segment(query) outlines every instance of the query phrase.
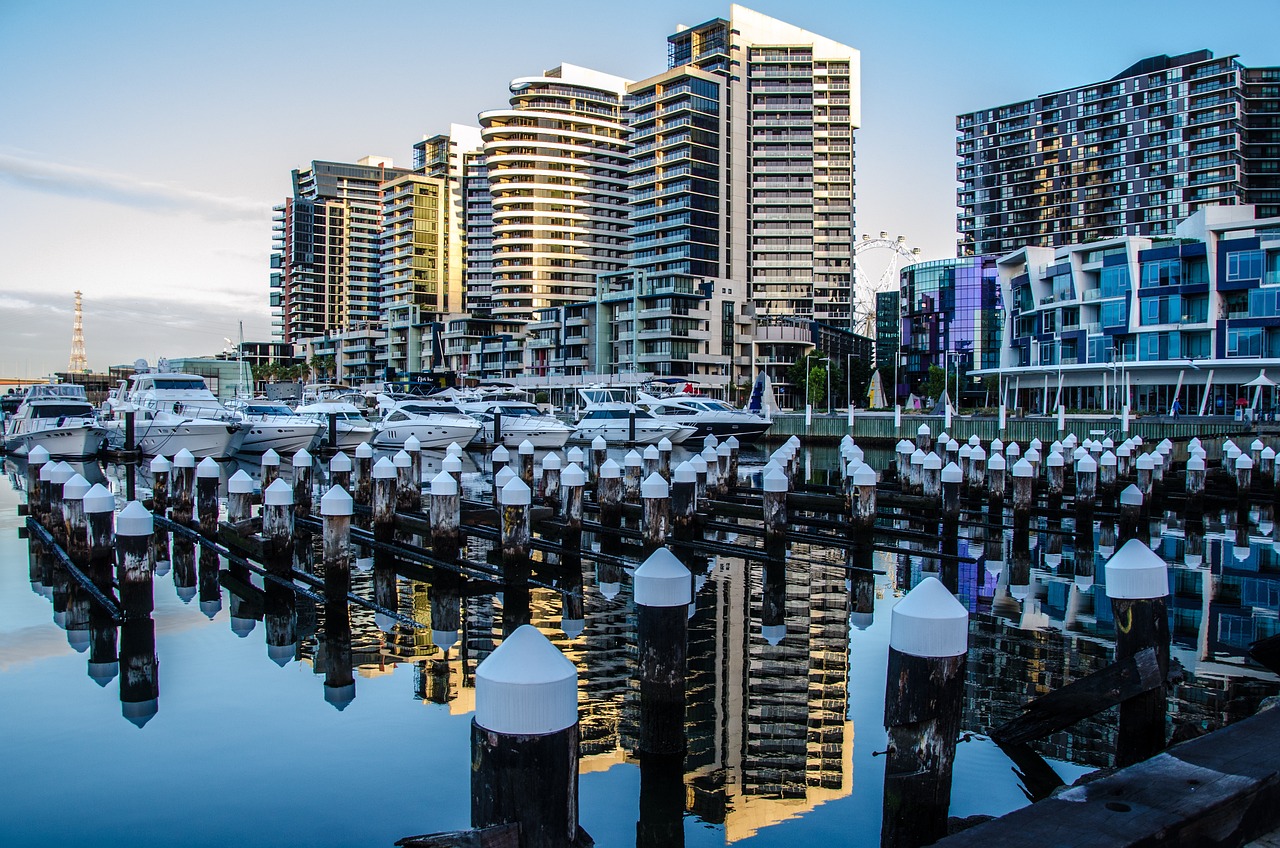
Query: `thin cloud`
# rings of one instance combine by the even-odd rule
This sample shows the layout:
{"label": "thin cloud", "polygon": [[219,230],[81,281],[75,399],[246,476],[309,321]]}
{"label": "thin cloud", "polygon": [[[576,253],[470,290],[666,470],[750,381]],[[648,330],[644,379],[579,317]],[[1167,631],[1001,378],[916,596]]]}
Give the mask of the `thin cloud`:
{"label": "thin cloud", "polygon": [[164,184],[144,181],[122,174],[23,157],[0,152],[0,179],[12,185],[47,194],[98,201],[160,214],[181,213],[193,214],[211,221],[259,223],[270,218],[270,205],[244,198],[226,197]]}

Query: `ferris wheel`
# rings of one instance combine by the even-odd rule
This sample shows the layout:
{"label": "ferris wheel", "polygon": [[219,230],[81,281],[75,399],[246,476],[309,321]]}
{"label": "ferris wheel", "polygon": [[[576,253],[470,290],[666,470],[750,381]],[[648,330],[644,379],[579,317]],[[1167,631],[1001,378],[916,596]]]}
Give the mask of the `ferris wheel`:
{"label": "ferris wheel", "polygon": [[898,271],[901,265],[919,261],[920,249],[907,246],[906,237],[901,235],[891,238],[887,232],[881,231],[878,238],[866,233],[854,246],[855,259],[868,255],[874,256],[877,261],[872,264],[879,265],[880,260],[885,263],[879,275],[873,279],[867,272],[864,262],[855,261],[855,276],[851,310],[853,331],[872,338],[876,338],[876,297],[878,293],[899,289]]}

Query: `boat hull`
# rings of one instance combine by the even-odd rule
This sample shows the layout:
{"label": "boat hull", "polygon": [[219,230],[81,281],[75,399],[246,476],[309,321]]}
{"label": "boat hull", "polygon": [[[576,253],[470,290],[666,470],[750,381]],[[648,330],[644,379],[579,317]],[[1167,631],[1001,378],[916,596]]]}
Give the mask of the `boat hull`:
{"label": "boat hull", "polygon": [[[137,449],[145,456],[171,456],[184,449],[188,450],[197,458],[229,458],[235,453],[243,439],[245,433],[238,425],[219,422],[198,422],[190,421],[176,424],[153,424],[139,426],[135,435]],[[124,447],[124,435],[123,422],[118,422],[118,426],[108,429],[108,442],[113,447],[119,449]]]}
{"label": "boat hull", "polygon": [[714,435],[719,439],[725,439],[732,435],[742,443],[751,443],[760,439],[768,430],[771,426],[771,422],[762,420],[755,422],[701,422],[693,421],[687,422],[687,426],[692,426],[696,431],[695,438],[699,439],[709,435]]}
{"label": "boat hull", "polygon": [[655,425],[652,419],[638,420],[636,424],[634,441],[630,439],[630,428],[628,422],[614,419],[597,424],[588,422],[581,423],[571,437],[571,441],[591,443],[596,437],[603,437],[608,444],[655,444],[667,437],[673,444],[680,444],[695,434],[694,428],[669,425]]}
{"label": "boat hull", "polygon": [[[360,445],[371,441],[375,433],[374,427],[370,426],[361,427],[348,425],[338,421],[337,430],[336,446],[330,446],[333,450],[344,451],[352,451]],[[327,427],[322,427],[319,439],[321,444],[329,445]]]}
{"label": "boat hull", "polygon": [[317,424],[273,424],[269,422],[245,422],[246,432],[237,452],[244,454],[264,454],[268,449],[273,450],[282,456],[290,456],[300,450],[310,450],[316,443],[321,433],[321,426]]}
{"label": "boat hull", "polygon": [[30,449],[38,445],[43,446],[49,453],[51,458],[60,459],[82,458],[96,456],[100,451],[106,435],[105,428],[93,425],[56,427],[25,433],[8,435],[3,439],[6,452],[16,455],[26,455]]}
{"label": "boat hull", "polygon": [[[517,447],[526,439],[537,449],[552,450],[562,448],[574,431],[567,427],[548,428],[544,426],[520,427],[516,423],[504,420],[502,427],[502,444],[509,448]],[[476,437],[477,442],[481,442],[487,445],[494,445],[494,429],[492,423],[485,423]]]}

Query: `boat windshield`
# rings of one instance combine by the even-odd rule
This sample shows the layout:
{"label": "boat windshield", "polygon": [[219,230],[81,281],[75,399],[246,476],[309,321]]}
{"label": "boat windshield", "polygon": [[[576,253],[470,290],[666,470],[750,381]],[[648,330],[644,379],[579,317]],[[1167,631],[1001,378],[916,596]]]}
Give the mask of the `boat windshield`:
{"label": "boat windshield", "polygon": [[200,378],[154,378],[154,386],[157,391],[190,390],[208,390],[205,382]]}
{"label": "boat windshield", "polygon": [[495,411],[499,412],[505,417],[517,417],[521,416],[536,417],[540,417],[541,415],[537,408],[531,405],[502,405],[497,407]]}
{"label": "boat windshield", "polygon": [[404,411],[420,415],[427,415],[435,413],[442,413],[461,414],[461,410],[457,407],[445,404],[403,404],[399,407]]}
{"label": "boat windshield", "polygon": [[[600,420],[605,420],[620,419],[625,420],[629,418],[629,414],[628,410],[622,409],[597,409],[586,412],[583,419]],[[637,413],[638,417],[641,413]]]}
{"label": "boat windshield", "polygon": [[244,407],[244,413],[248,415],[261,415],[292,416],[294,413],[287,406],[281,405],[259,404],[253,404]]}
{"label": "boat windshield", "polygon": [[693,401],[686,401],[687,405],[706,411],[715,411],[720,412],[727,411],[731,412],[736,410],[731,406],[723,401],[708,399]]}
{"label": "boat windshield", "polygon": [[93,407],[86,403],[81,404],[75,403],[60,403],[58,404],[43,404],[31,406],[32,417],[42,419],[53,419],[65,417],[87,417],[93,415]]}

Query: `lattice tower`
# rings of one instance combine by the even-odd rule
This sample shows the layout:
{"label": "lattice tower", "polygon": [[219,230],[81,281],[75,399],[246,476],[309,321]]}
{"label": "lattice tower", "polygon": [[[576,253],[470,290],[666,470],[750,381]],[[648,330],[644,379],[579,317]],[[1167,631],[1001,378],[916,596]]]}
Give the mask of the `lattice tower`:
{"label": "lattice tower", "polygon": [[73,331],[69,369],[71,373],[88,372],[87,360],[83,335],[82,308],[82,293],[78,289],[75,293],[75,305]]}

